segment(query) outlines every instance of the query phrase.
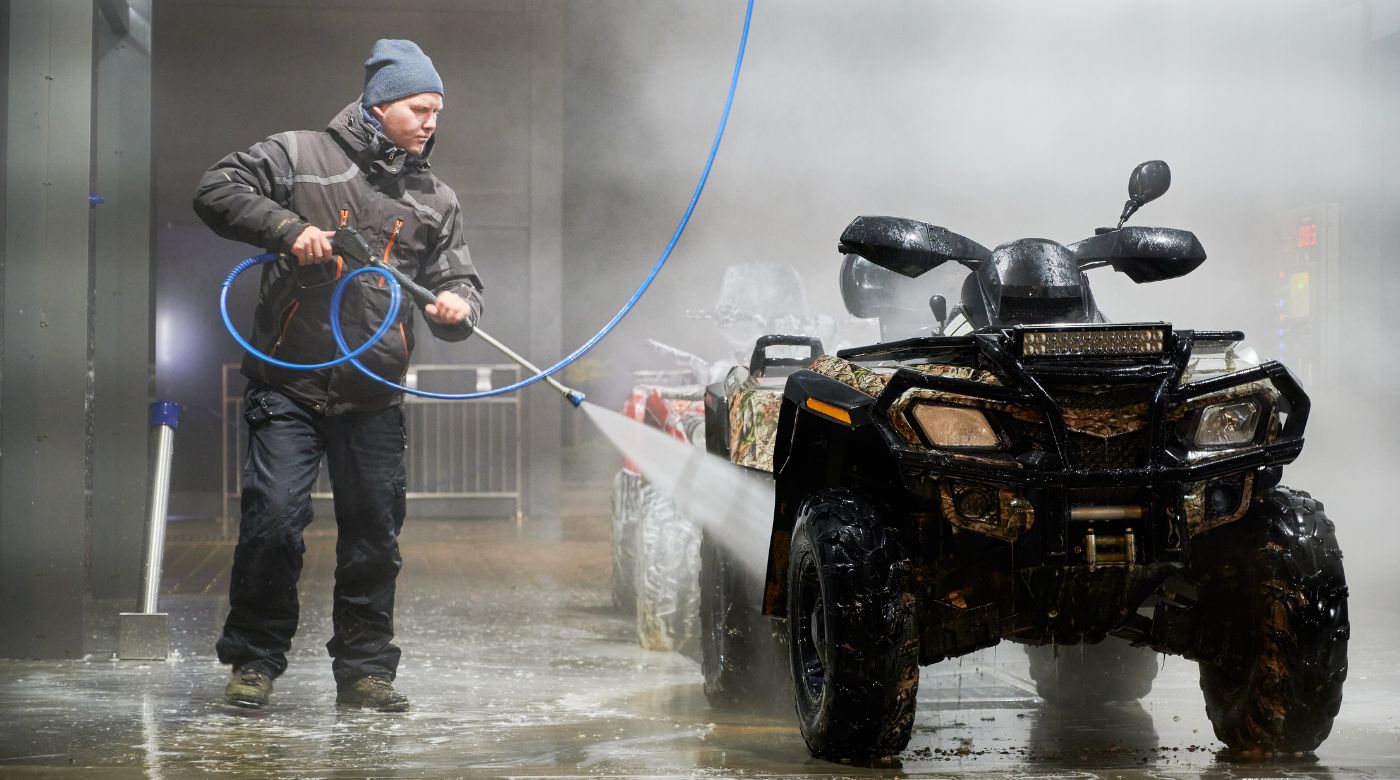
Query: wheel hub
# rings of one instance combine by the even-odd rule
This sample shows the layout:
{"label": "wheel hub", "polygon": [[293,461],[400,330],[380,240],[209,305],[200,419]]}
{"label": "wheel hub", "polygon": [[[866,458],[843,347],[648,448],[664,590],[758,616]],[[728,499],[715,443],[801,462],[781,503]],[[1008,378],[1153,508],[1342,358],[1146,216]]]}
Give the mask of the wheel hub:
{"label": "wheel hub", "polygon": [[796,617],[800,622],[796,636],[798,647],[796,648],[800,665],[800,678],[797,682],[800,694],[810,706],[814,706],[820,701],[825,684],[825,657],[826,639],[825,610],[821,592],[820,581],[814,561],[809,558],[803,562],[800,581],[802,609]]}

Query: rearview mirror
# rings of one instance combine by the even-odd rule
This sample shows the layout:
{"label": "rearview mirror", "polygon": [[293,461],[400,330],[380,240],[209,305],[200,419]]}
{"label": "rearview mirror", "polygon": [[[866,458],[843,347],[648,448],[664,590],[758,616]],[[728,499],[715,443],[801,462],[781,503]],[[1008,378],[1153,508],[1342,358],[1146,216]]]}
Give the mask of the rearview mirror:
{"label": "rearview mirror", "polygon": [[890,275],[881,271],[879,267],[855,254],[847,254],[843,261],[839,277],[841,297],[848,312],[853,316],[860,318],[874,318],[880,315],[883,302],[891,296],[889,289]]}
{"label": "rearview mirror", "polygon": [[1156,160],[1142,163],[1136,167],[1130,177],[1129,186],[1129,197],[1140,205],[1148,203],[1164,194],[1169,188],[1171,179],[1170,168],[1164,161]]}
{"label": "rearview mirror", "polygon": [[947,309],[946,300],[944,296],[940,294],[935,294],[929,298],[929,306],[935,318],[941,325],[945,323],[947,319]]}
{"label": "rearview mirror", "polygon": [[1125,205],[1118,224],[1119,228],[1143,205],[1158,198],[1168,190],[1171,178],[1169,166],[1164,161],[1155,160],[1139,164],[1131,174],[1129,184],[1129,198]]}

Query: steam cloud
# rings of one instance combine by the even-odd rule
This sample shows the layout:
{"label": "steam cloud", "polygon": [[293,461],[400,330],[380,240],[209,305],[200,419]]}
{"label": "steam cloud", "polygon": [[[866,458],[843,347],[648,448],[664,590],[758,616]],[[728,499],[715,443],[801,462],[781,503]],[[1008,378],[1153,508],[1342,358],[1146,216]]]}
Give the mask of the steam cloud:
{"label": "steam cloud", "polygon": [[[1340,204],[1340,262],[1326,274],[1314,270],[1313,285],[1340,291],[1333,303],[1313,306],[1314,326],[1346,335],[1331,352],[1287,347],[1285,358],[1314,396],[1308,447],[1283,481],[1314,492],[1337,522],[1356,598],[1376,600],[1400,583],[1391,562],[1400,550],[1380,499],[1395,467],[1396,372],[1376,362],[1395,351],[1382,337],[1383,287],[1396,281],[1383,256],[1396,231],[1388,222],[1383,172],[1396,170],[1396,101],[1378,41],[1400,25],[1384,4],[1304,0],[1154,4],[1099,0],[1070,3],[768,0],[758,5],[733,117],[705,196],[674,258],[629,320],[592,357],[604,370],[590,397],[605,405],[619,404],[633,369],[669,366],[668,358],[642,346],[648,336],[716,360],[730,351],[715,327],[681,315],[713,306],[726,265],[757,262],[792,265],[803,277],[810,309],[845,319],[837,291],[836,236],[856,214],[890,214],[928,220],[990,246],[1031,235],[1071,243],[1116,220],[1134,164],[1160,158],[1172,165],[1173,189],[1130,222],[1196,231],[1211,258],[1188,278],[1141,286],[1103,269],[1091,276],[1101,308],[1114,320],[1166,320],[1182,328],[1246,330],[1249,344],[1266,357],[1278,354],[1278,273],[1289,260],[1286,211],[1326,203]],[[743,3],[611,2],[571,4],[567,94],[565,226],[567,333],[591,332],[629,296],[664,244],[690,195],[719,116],[743,17]],[[872,332],[846,323],[863,340]]]}

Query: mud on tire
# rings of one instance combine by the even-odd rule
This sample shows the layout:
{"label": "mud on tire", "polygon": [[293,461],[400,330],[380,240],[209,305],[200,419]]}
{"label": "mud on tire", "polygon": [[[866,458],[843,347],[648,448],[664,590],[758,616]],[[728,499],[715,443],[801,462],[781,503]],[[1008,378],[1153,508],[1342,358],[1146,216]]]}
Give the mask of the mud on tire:
{"label": "mud on tire", "polygon": [[1334,527],[1320,504],[1306,493],[1278,487],[1259,500],[1245,518],[1197,540],[1209,551],[1202,579],[1201,603],[1211,624],[1224,626],[1226,644],[1219,662],[1200,662],[1200,683],[1216,736],[1231,749],[1240,752],[1292,753],[1313,751],[1328,735],[1339,708],[1346,674],[1349,627],[1345,578]]}
{"label": "mud on tire", "polygon": [[800,729],[811,753],[822,758],[867,760],[893,756],[905,748],[911,736],[918,683],[918,644],[909,563],[894,530],[881,523],[875,511],[851,491],[825,490],[808,499],[800,510],[791,543],[788,576],[788,629],[789,655]]}
{"label": "mud on tire", "polygon": [[1137,648],[1116,637],[1109,637],[1096,644],[1065,646],[1026,646],[1030,673],[1039,696],[1052,705],[1091,705],[1104,702],[1122,702],[1139,700],[1150,692],[1159,668],[1160,655],[1148,649]]}

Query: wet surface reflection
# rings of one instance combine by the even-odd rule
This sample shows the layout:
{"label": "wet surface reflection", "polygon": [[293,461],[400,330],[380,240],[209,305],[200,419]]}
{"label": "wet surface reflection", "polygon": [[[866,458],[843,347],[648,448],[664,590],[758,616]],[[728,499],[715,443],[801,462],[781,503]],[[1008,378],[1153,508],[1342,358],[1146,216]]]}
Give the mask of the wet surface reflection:
{"label": "wet surface reflection", "polygon": [[203,773],[298,777],[435,776],[969,777],[1112,778],[1388,777],[1400,774],[1400,709],[1392,703],[1400,689],[1399,624],[1394,613],[1356,605],[1350,681],[1334,733],[1315,758],[1242,764],[1222,755],[1206,719],[1193,663],[1166,658],[1151,695],[1139,703],[1051,711],[1034,696],[1023,651],[1009,644],[923,669],[913,740],[899,759],[877,767],[834,764],[810,758],[786,706],[755,713],[716,712],[705,703],[697,662],[679,655],[641,650],[630,619],[609,607],[606,521],[584,518],[552,530],[546,542],[509,523],[414,522],[406,533],[398,624],[404,655],[398,685],[414,700],[411,712],[391,715],[337,710],[324,640],[329,634],[330,532],[312,536],[303,591],[303,619],[287,674],[278,680],[270,708],[258,712],[225,706],[220,699],[227,672],[211,658],[224,598],[217,581],[232,548],[211,535],[173,538],[171,560],[199,560],[205,575],[171,572],[179,592],[161,602],[171,614],[178,657],[162,663],[111,661],[102,653],[81,661],[0,661],[0,775],[183,777]]}

